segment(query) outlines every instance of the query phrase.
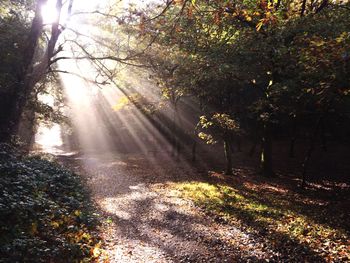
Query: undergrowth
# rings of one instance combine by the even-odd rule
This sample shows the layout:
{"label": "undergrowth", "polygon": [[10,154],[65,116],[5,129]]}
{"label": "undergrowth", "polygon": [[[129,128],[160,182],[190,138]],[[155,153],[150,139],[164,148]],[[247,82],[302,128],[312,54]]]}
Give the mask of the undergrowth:
{"label": "undergrowth", "polygon": [[91,204],[89,194],[83,186],[79,176],[65,169],[53,161],[41,156],[28,157],[19,155],[16,151],[8,145],[0,144],[0,262],[89,262],[94,260],[98,255],[99,241],[96,233],[97,217]]}

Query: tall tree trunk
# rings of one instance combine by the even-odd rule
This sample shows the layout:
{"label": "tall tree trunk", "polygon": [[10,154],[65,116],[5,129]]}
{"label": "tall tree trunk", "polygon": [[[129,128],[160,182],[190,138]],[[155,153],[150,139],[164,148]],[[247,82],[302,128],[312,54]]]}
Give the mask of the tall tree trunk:
{"label": "tall tree trunk", "polygon": [[24,113],[20,122],[19,127],[18,135],[23,145],[21,148],[26,152],[29,152],[32,148],[34,141],[35,134],[36,130],[36,123],[35,112],[33,108],[28,105],[27,105],[25,109]]}
{"label": "tall tree trunk", "polygon": [[253,144],[250,149],[248,155],[250,156],[248,157],[252,157],[255,153],[257,144],[258,144],[258,136],[257,132],[255,132],[253,142]]}
{"label": "tall tree trunk", "polygon": [[179,125],[178,121],[179,123],[177,104],[175,101],[173,104],[173,132],[172,130],[173,138],[172,155],[177,158],[179,157],[180,147],[178,138],[179,132]]}
{"label": "tall tree trunk", "polygon": [[303,189],[306,185],[306,181],[307,179],[306,174],[309,163],[313,152],[315,147],[315,142],[319,131],[323,121],[327,113],[332,104],[334,97],[331,97],[328,102],[325,106],[324,110],[321,113],[317,121],[312,135],[310,139],[310,145],[305,157],[302,167],[303,167],[302,174],[302,181],[301,186]]}
{"label": "tall tree trunk", "polygon": [[12,135],[16,134],[21,117],[23,111],[27,100],[30,93],[34,85],[32,80],[33,66],[33,61],[37,46],[38,41],[42,33],[43,29],[43,22],[41,12],[41,8],[48,0],[37,0],[35,15],[33,19],[30,32],[28,38],[26,47],[22,55],[22,59],[21,68],[17,83],[14,87],[14,91],[11,95],[10,101],[7,110],[8,114],[4,114],[2,119],[0,121],[0,141],[7,142],[11,140]]}
{"label": "tall tree trunk", "polygon": [[[21,71],[18,78],[17,85],[14,86],[14,91],[11,95],[11,102],[8,106],[8,114],[4,115],[7,117],[0,119],[0,141],[6,142],[11,140],[12,135],[17,134],[19,125],[25,106],[32,91],[35,85],[43,76],[46,72],[50,63],[50,59],[56,55],[61,50],[55,51],[55,47],[61,32],[59,25],[60,16],[62,8],[62,0],[57,0],[56,7],[58,14],[56,21],[53,22],[51,28],[51,35],[48,41],[47,49],[45,50],[44,55],[39,61],[39,62],[34,68],[34,57],[38,46],[38,42],[43,33],[43,21],[41,11],[42,6],[46,4],[47,0],[37,0],[35,14],[32,23],[27,42],[27,45],[22,56]],[[71,5],[73,0],[70,0],[70,7]]]}
{"label": "tall tree trunk", "polygon": [[271,133],[269,125],[265,123],[263,127],[262,144],[262,150],[260,160],[260,166],[262,175],[266,177],[271,177],[275,176],[274,171],[273,173],[272,158],[272,144]]}
{"label": "tall tree trunk", "polygon": [[241,136],[237,136],[237,141],[236,139],[237,144],[237,148],[238,152],[242,152],[242,143]]}
{"label": "tall tree trunk", "polygon": [[295,143],[296,139],[297,138],[293,137],[290,142],[289,151],[289,156],[290,158],[294,158],[295,156]]}
{"label": "tall tree trunk", "polygon": [[324,121],[323,119],[320,125],[321,130],[321,134],[322,148],[326,153],[328,149],[327,144],[327,139],[326,130],[324,122]]}
{"label": "tall tree trunk", "polygon": [[227,136],[224,140],[224,147],[226,162],[226,169],[225,174],[228,175],[232,175],[232,148],[230,139]]}
{"label": "tall tree trunk", "polygon": [[192,149],[192,162],[196,162],[197,158],[196,156],[197,152],[197,140],[195,139],[193,140]]}
{"label": "tall tree trunk", "polygon": [[315,147],[315,142],[322,122],[323,116],[323,114],[321,114],[317,122],[311,137],[310,139],[310,143],[309,148],[305,156],[304,161],[302,165],[303,168],[302,173],[302,181],[301,186],[303,189],[306,185],[307,175],[306,177],[307,172],[307,168],[308,168],[311,157]]}
{"label": "tall tree trunk", "polygon": [[292,137],[290,143],[289,153],[289,157],[293,158],[294,156],[295,158],[295,144],[297,136],[297,121],[296,116],[293,116],[292,125],[293,125],[292,130]]}
{"label": "tall tree trunk", "polygon": [[177,158],[181,157],[180,156],[180,154],[182,146],[182,141],[180,140],[181,136],[180,138],[180,134],[182,131],[182,123],[181,114],[179,114],[178,109],[177,107],[176,111],[177,121],[177,130],[178,134],[177,137],[178,137],[176,141],[176,150]]}
{"label": "tall tree trunk", "polygon": [[193,132],[193,137],[192,150],[191,155],[192,153],[192,162],[196,162],[197,146],[197,125],[195,125]]}

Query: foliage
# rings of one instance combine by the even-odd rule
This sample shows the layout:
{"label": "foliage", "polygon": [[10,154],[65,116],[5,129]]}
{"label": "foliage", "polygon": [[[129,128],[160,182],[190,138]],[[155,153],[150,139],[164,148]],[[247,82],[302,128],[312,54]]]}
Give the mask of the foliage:
{"label": "foliage", "polygon": [[198,124],[199,128],[207,132],[198,132],[198,136],[208,144],[213,144],[217,142],[216,140],[220,140],[221,139],[235,134],[236,135],[240,133],[240,128],[238,123],[227,114],[214,113],[209,120],[206,116],[201,116]]}
{"label": "foliage", "polygon": [[154,103],[149,102],[147,98],[139,93],[132,93],[130,94],[122,97],[118,100],[117,104],[113,106],[113,111],[129,110],[136,106],[137,109],[143,113],[149,115],[153,114],[161,105],[157,105]]}
{"label": "foliage", "polygon": [[28,26],[23,18],[12,11],[2,16],[0,11],[0,46],[1,50],[0,57],[0,93],[11,92],[11,87],[17,83],[16,74],[20,73],[21,57],[17,54],[23,52],[25,44],[27,32],[28,32]]}
{"label": "foliage", "polygon": [[[21,1],[17,2],[9,1],[0,4],[0,48],[2,51],[0,55],[0,121],[1,123],[7,119],[16,97],[22,95],[23,91],[19,93],[16,90],[21,83],[20,79],[23,75],[23,58],[28,40],[28,35],[30,31],[30,21],[29,17],[32,15],[30,11],[33,6],[33,1]],[[24,142],[30,146],[38,122],[44,122],[48,123],[57,122],[65,122],[67,121],[61,110],[57,105],[63,101],[63,97],[61,91],[58,87],[58,78],[53,74],[46,74],[38,84],[34,86],[25,102],[25,106],[20,125],[26,126],[21,128],[18,134]],[[56,100],[55,105],[49,105],[40,101],[39,97],[43,95],[48,96]],[[38,45],[36,53],[40,55],[43,51],[43,46]],[[5,132],[5,128],[1,129],[0,133]],[[10,128],[8,124],[6,128]]]}
{"label": "foliage", "polygon": [[53,161],[40,156],[22,157],[13,149],[7,145],[2,144],[0,150],[0,226],[0,262],[74,262],[82,260],[87,261],[94,258],[93,249],[99,243],[95,230],[97,216],[93,212],[88,194],[83,188],[79,176],[65,169]]}
{"label": "foliage", "polygon": [[[271,155],[272,136],[287,139],[296,135],[297,131],[304,131],[299,136],[303,139],[309,139],[308,134],[321,134],[317,129],[319,118],[329,130],[344,130],[344,134],[349,134],[349,128],[345,120],[350,119],[347,109],[349,105],[349,78],[350,74],[349,45],[349,28],[350,18],[348,1],[335,2],[323,1],[285,1],[201,1],[197,1],[169,1],[165,11],[156,17],[155,10],[159,11],[159,7],[155,6],[137,13],[141,17],[139,35],[148,39],[153,44],[146,47],[140,45],[136,49],[143,49],[139,59],[152,69],[166,91],[165,95],[170,101],[177,91],[195,98],[200,106],[200,112],[197,117],[225,113],[241,127],[249,138],[262,141],[264,155]],[[209,132],[208,126],[198,130],[200,137],[210,143],[224,139],[225,132]],[[283,132],[295,126],[294,132]],[[344,120],[335,123],[334,118]]]}

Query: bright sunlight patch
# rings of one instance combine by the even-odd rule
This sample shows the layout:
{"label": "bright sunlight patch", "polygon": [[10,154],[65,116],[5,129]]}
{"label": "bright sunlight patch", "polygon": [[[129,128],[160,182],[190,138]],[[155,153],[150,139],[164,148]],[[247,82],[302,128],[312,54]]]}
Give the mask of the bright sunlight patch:
{"label": "bright sunlight patch", "polygon": [[[217,217],[224,219],[229,223],[238,226],[263,239],[267,246],[284,253],[294,253],[296,246],[301,248],[301,253],[305,253],[304,258],[308,258],[313,259],[317,258],[329,261],[345,261],[350,259],[349,245],[346,241],[350,238],[344,229],[318,222],[317,218],[324,214],[322,208],[308,208],[281,194],[262,193],[256,190],[240,186],[238,187],[200,182],[170,183],[170,187],[178,192],[180,196],[190,199],[198,206],[202,208],[211,215]],[[334,216],[330,221],[340,220]],[[311,257],[307,254],[313,254]]]}

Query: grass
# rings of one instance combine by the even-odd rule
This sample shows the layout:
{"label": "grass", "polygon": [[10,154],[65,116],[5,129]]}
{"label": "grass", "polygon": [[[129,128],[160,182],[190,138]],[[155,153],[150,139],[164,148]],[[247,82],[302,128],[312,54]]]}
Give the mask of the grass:
{"label": "grass", "polygon": [[[346,218],[340,216],[340,213],[331,215],[327,214],[327,208],[318,205],[310,206],[302,202],[289,193],[266,191],[260,187],[249,187],[249,184],[242,184],[232,185],[193,181],[182,183],[173,183],[168,186],[177,191],[180,196],[191,200],[198,206],[202,208],[208,213],[213,216],[225,219],[228,223],[236,225],[253,234],[257,237],[262,238],[266,244],[274,250],[278,251],[291,259],[296,256],[300,256],[304,259],[330,262],[333,261],[345,262],[350,260],[350,252],[349,233],[346,229]],[[301,249],[293,249],[291,246],[295,247]],[[292,255],[296,253],[299,255]]]}

